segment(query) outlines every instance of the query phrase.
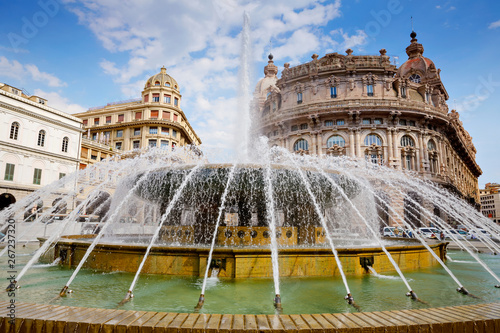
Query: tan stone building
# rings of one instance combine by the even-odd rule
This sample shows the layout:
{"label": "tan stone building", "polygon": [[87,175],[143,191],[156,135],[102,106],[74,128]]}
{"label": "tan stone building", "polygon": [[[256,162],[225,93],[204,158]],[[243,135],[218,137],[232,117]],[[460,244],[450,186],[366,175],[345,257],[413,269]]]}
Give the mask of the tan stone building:
{"label": "tan stone building", "polygon": [[494,183],[485,183],[485,189],[480,189],[481,209],[481,213],[485,216],[489,218],[496,223],[500,223],[500,184]]}
{"label": "tan stone building", "polygon": [[264,70],[265,76],[257,85],[255,93],[254,133],[268,136],[271,145],[283,146],[291,151],[322,156],[331,154],[362,158],[397,169],[414,170],[420,177],[432,180],[458,193],[478,207],[479,199],[478,177],[483,173],[475,160],[476,150],[456,111],[449,111],[447,103],[448,94],[440,78],[440,71],[429,58],[423,57],[424,47],[416,40],[416,33],[411,33],[411,44],[405,49],[409,59],[399,67],[392,64],[384,49],[380,50],[380,55],[354,55],[352,50],[348,49],[345,56],[334,52],[321,57],[314,53],[310,62],[293,67],[286,63],[280,77],[271,54]]}
{"label": "tan stone building", "polygon": [[92,108],[85,112],[74,115],[83,120],[85,132],[83,136],[91,140],[109,145],[112,149],[125,151],[150,147],[159,147],[170,148],[187,145],[200,145],[201,141],[191,126],[181,108],[181,96],[179,86],[175,79],[166,73],[166,69],[162,67],[161,72],[149,78],[146,83],[140,99],[111,103],[105,106]]}

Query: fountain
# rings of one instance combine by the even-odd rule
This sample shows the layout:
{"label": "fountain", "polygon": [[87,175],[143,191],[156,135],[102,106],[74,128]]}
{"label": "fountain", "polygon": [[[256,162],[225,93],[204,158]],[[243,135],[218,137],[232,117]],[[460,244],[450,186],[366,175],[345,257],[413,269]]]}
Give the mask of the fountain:
{"label": "fountain", "polygon": [[[294,154],[277,147],[269,148],[263,138],[253,150],[233,161],[222,161],[208,150],[185,148],[170,150],[154,149],[100,162],[30,195],[0,212],[0,221],[6,228],[14,224],[21,235],[40,225],[51,226],[49,236],[39,237],[41,247],[33,252],[20,248],[7,290],[0,302],[7,307],[14,295],[19,308],[14,325],[27,331],[32,328],[82,330],[136,326],[207,330],[319,330],[351,328],[441,325],[449,328],[458,322],[477,323],[489,328],[500,322],[499,305],[489,305],[491,311],[480,306],[484,303],[497,302],[500,265],[494,256],[477,253],[469,242],[453,238],[463,248],[463,252],[447,253],[447,242],[429,242],[416,232],[418,227],[431,224],[447,230],[458,224],[473,229],[485,229],[499,241],[500,229],[460,199],[434,184],[419,179],[412,174],[383,167],[367,161],[336,157],[319,158]],[[41,198],[54,195],[60,196],[55,206],[42,212],[33,221],[24,214]],[[381,237],[380,230],[389,223],[403,227],[416,237],[389,240]],[[410,309],[414,311],[362,314],[357,311]],[[495,240],[481,239],[494,253],[500,250]],[[428,313],[428,306],[464,306]],[[56,212],[61,205],[73,206],[71,212],[62,216]],[[4,315],[0,328],[8,332],[11,317]],[[246,29],[243,48],[247,57],[249,37]],[[12,259],[8,251],[0,260],[4,266]],[[247,63],[242,74],[244,81],[248,81]],[[441,215],[434,214],[433,205],[439,206]],[[347,314],[321,314],[341,311]],[[446,263],[447,256],[457,259]]]}

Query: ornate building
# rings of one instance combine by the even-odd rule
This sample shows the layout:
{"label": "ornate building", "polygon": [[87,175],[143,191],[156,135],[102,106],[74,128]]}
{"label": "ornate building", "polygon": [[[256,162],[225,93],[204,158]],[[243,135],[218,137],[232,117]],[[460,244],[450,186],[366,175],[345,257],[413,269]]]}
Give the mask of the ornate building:
{"label": "ornate building", "polygon": [[161,72],[149,78],[146,82],[141,99],[112,103],[102,107],[94,107],[83,113],[75,114],[75,116],[83,120],[85,131],[84,138],[110,145],[112,149],[125,151],[150,147],[162,147],[166,148],[187,145],[200,145],[201,141],[191,126],[181,108],[181,97],[178,84],[174,78],[167,74],[165,68],[161,68]]}
{"label": "ornate building", "polygon": [[[5,208],[35,191],[65,176],[78,170],[82,127],[81,120],[71,115],[49,107],[46,99],[36,96],[30,96],[27,92],[9,85],[0,83],[0,175],[0,210]],[[45,201],[39,200],[34,208],[36,211],[40,211],[45,207],[50,207],[60,198],[56,192]],[[70,189],[61,189],[65,191]]]}
{"label": "ornate building", "polygon": [[423,56],[424,48],[416,39],[416,32],[411,32],[411,44],[405,49],[409,59],[398,68],[392,64],[384,49],[376,56],[356,56],[351,49],[346,50],[346,55],[335,53],[328,54],[321,58],[315,53],[310,62],[293,67],[286,63],[279,79],[277,69],[270,54],[268,64],[264,69],[265,77],[258,82],[255,92],[254,132],[268,136],[271,145],[278,145],[295,152],[319,155],[341,155],[362,158],[397,169],[413,170],[423,178],[430,179],[458,193],[475,205],[479,203],[478,178],[482,172],[475,160],[476,150],[456,111],[449,111],[447,103],[448,94],[440,78],[440,71],[431,60]]}

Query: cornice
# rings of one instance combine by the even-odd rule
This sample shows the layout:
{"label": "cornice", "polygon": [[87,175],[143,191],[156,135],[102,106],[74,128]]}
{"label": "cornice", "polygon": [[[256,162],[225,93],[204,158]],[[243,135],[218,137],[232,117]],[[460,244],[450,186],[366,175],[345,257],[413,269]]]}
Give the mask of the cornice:
{"label": "cornice", "polygon": [[70,162],[75,163],[81,161],[77,158],[48,152],[42,150],[15,144],[1,140],[0,142],[1,151],[6,151],[14,154],[18,154],[31,156],[36,157],[40,157],[40,155],[46,156],[50,162],[62,162],[61,160],[67,161],[69,166]]}
{"label": "cornice", "polygon": [[13,111],[23,114],[27,116],[41,120],[41,121],[51,123],[58,126],[66,128],[73,131],[82,132],[82,129],[79,127],[73,126],[65,123],[61,121],[55,120],[41,115],[23,108],[11,105],[0,101],[0,107]]}

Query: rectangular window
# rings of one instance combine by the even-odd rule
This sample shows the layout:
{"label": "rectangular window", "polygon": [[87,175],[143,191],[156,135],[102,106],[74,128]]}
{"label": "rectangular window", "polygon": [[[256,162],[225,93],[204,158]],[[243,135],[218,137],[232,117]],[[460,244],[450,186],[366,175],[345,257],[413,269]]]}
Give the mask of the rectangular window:
{"label": "rectangular window", "polygon": [[298,125],[295,125],[291,126],[291,131],[297,131],[298,129]]}
{"label": "rectangular window", "polygon": [[149,147],[156,147],[157,145],[157,140],[149,140]]}
{"label": "rectangular window", "polygon": [[172,130],[172,137],[176,138],[177,136],[177,131],[176,130]]}
{"label": "rectangular window", "polygon": [[84,119],[83,121],[83,125],[86,126],[88,125],[88,119]]}
{"label": "rectangular window", "polygon": [[150,118],[153,119],[157,119],[158,117],[158,110],[152,110],[151,113]]}
{"label": "rectangular window", "polygon": [[124,120],[124,114],[120,114],[119,116],[118,114],[118,122],[123,122]]}
{"label": "rectangular window", "polygon": [[273,135],[273,136],[277,136],[279,134],[278,130],[274,130]]}
{"label": "rectangular window", "polygon": [[368,119],[366,118],[362,120],[362,124],[367,125],[367,124],[371,124],[371,119]]}
{"label": "rectangular window", "polygon": [[41,184],[42,170],[43,169],[38,169],[36,168],[34,169],[33,184],[39,185]]}
{"label": "rectangular window", "polygon": [[333,122],[332,120],[329,120],[325,121],[325,126],[327,127],[331,127],[333,126]]}
{"label": "rectangular window", "polygon": [[14,172],[15,168],[15,165],[13,164],[7,163],[6,166],[4,180],[11,181],[13,181]]}
{"label": "rectangular window", "polygon": [[160,96],[159,98],[159,94],[152,94],[152,101],[155,102],[159,102]]}
{"label": "rectangular window", "polygon": [[302,93],[300,92],[298,93],[297,94],[297,104],[301,104],[302,102]]}
{"label": "rectangular window", "polygon": [[399,121],[399,125],[406,126],[407,124],[406,120],[404,119],[400,119]]}
{"label": "rectangular window", "polygon": [[330,87],[330,94],[331,98],[336,98],[337,96],[337,87]]}
{"label": "rectangular window", "polygon": [[165,135],[169,135],[169,128],[165,127],[162,127],[161,130],[161,134]]}
{"label": "rectangular window", "polygon": [[115,144],[115,148],[119,150],[123,149],[122,148],[122,142],[116,142]]}
{"label": "rectangular window", "polygon": [[375,118],[374,120],[374,124],[382,124],[383,122],[382,118]]}
{"label": "rectangular window", "polygon": [[165,120],[170,120],[170,112],[166,111],[163,111],[162,119],[163,118]]}
{"label": "rectangular window", "polygon": [[60,179],[66,176],[66,173],[59,173],[59,179]]}
{"label": "rectangular window", "polygon": [[178,106],[179,104],[179,100],[176,96],[174,99],[174,106]]}
{"label": "rectangular window", "polygon": [[150,127],[149,130],[149,134],[158,134],[158,127]]}
{"label": "rectangular window", "polygon": [[344,120],[337,120],[336,123],[337,126],[342,125],[346,124],[345,123]]}
{"label": "rectangular window", "polygon": [[301,124],[300,127],[301,130],[304,130],[308,128],[308,124]]}
{"label": "rectangular window", "polygon": [[164,103],[170,104],[171,102],[171,96],[169,95],[164,95]]}
{"label": "rectangular window", "polygon": [[401,87],[401,97],[406,98],[406,87]]}
{"label": "rectangular window", "polygon": [[92,140],[95,141],[97,140],[97,133],[92,133]]}
{"label": "rectangular window", "polygon": [[374,96],[373,89],[373,85],[369,84],[367,86],[367,95],[370,96]]}
{"label": "rectangular window", "polygon": [[135,140],[134,142],[133,140],[133,149],[139,149],[140,147],[140,142],[139,140]]}
{"label": "rectangular window", "polygon": [[134,128],[133,136],[134,134],[134,136],[138,136],[141,135],[141,129],[139,128]]}
{"label": "rectangular window", "polygon": [[145,94],[147,95],[144,95],[144,103],[148,103],[149,101],[149,95]]}
{"label": "rectangular window", "polygon": [[176,122],[178,121],[178,116],[179,115],[175,114],[173,116],[173,121]]}
{"label": "rectangular window", "polygon": [[409,126],[416,126],[416,125],[415,121],[411,120],[409,122]]}
{"label": "rectangular window", "polygon": [[142,118],[142,112],[136,112],[135,115],[135,120],[141,120]]}
{"label": "rectangular window", "polygon": [[91,154],[91,159],[93,160],[97,160],[97,155],[93,154]]}
{"label": "rectangular window", "polygon": [[111,123],[111,116],[106,116],[106,124],[107,124]]}
{"label": "rectangular window", "polygon": [[117,130],[116,133],[116,137],[119,138],[123,137],[123,130]]}
{"label": "rectangular window", "polygon": [[99,118],[94,118],[94,125],[99,125]]}
{"label": "rectangular window", "polygon": [[165,140],[161,140],[161,146],[159,147],[164,148],[168,148],[169,144],[169,141]]}

